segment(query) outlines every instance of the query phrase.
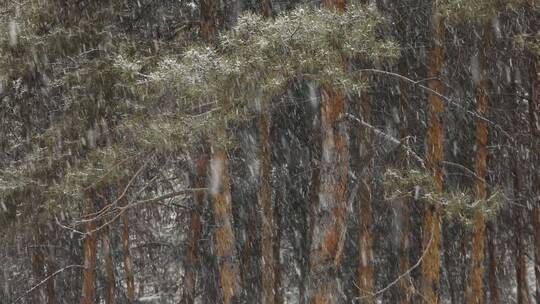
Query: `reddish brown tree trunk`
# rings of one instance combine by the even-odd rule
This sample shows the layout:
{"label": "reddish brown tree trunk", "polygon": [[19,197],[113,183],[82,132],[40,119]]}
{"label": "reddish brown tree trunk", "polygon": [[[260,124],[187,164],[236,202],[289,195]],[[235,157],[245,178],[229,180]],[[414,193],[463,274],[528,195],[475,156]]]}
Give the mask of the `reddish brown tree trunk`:
{"label": "reddish brown tree trunk", "polygon": [[111,243],[110,238],[110,230],[108,225],[103,227],[101,233],[103,254],[105,261],[106,286],[106,296],[105,300],[106,304],[111,304],[115,303],[115,290],[116,288],[115,283],[116,283],[114,271],[114,263],[112,253]]}
{"label": "reddish brown tree trunk", "polygon": [[[233,303],[238,295],[240,290],[240,277],[235,245],[235,238],[232,226],[233,221],[232,214],[232,208],[229,179],[228,170],[228,158],[224,147],[213,147],[211,162],[212,179],[211,184],[211,191],[213,202],[213,209],[214,219],[216,227],[214,233],[215,250],[218,261],[220,276],[220,285],[224,304]],[[218,136],[225,136],[223,133]]]}
{"label": "reddish brown tree trunk", "polygon": [[[372,191],[374,156],[373,148],[374,144],[371,131],[365,128],[360,128],[358,136],[359,158],[361,167],[360,172],[360,180],[358,209],[359,211],[358,217],[360,222],[359,245],[359,259],[357,285],[358,289],[359,303],[371,304],[375,302],[374,291],[373,239],[372,230],[373,222]],[[359,113],[363,120],[369,123],[371,122],[371,99],[367,94],[367,92],[363,92],[360,98]]]}
{"label": "reddish brown tree trunk", "polygon": [[[422,280],[422,290],[423,298],[426,303],[432,304],[439,303],[440,271],[441,219],[439,209],[437,204],[426,206],[423,225],[423,247],[426,252],[424,259],[421,266]],[[444,104],[442,98],[436,94],[430,93],[428,96],[428,115],[429,123],[427,133],[427,167],[432,171],[438,192],[443,192],[443,178],[442,163],[444,155],[443,152],[443,129],[442,116],[444,109]],[[444,39],[444,26],[443,19],[439,16],[434,16],[432,25],[433,45],[429,52],[429,69],[428,76],[429,80],[428,87],[439,94],[443,94],[443,85],[440,79],[444,62],[444,51],[443,47]]]}
{"label": "reddish brown tree trunk", "polygon": [[[410,261],[409,256],[410,252],[411,218],[411,205],[413,202],[413,196],[406,196],[401,200],[400,221],[399,258],[399,275],[407,273],[410,267]],[[411,130],[407,115],[409,108],[409,103],[408,84],[401,80],[400,85],[399,111],[400,115],[399,120],[399,132],[400,138],[404,139],[411,134]],[[405,275],[399,282],[399,304],[412,304],[413,289],[411,275]],[[396,12],[396,18],[398,21],[398,32],[402,40],[402,44],[407,42],[407,16],[402,15],[400,12]],[[399,74],[408,78],[408,65],[405,53],[400,59],[398,66]],[[402,154],[400,156],[401,164],[405,169],[409,168],[410,163],[409,156],[406,151],[402,150]]]}
{"label": "reddish brown tree trunk", "polygon": [[[486,232],[485,218],[482,210],[476,209],[474,216],[474,229],[472,243],[472,252],[470,282],[469,281],[470,290],[467,301],[470,304],[484,304],[484,286],[483,282],[484,276],[484,259]],[[488,151],[487,147],[488,141],[488,125],[485,119],[477,118],[476,123],[476,145],[475,168],[476,178],[475,182],[476,190],[476,200],[481,201],[485,201],[487,197],[487,185],[486,181],[487,175],[487,163]],[[483,28],[483,48],[480,52],[480,78],[475,85],[476,87],[476,97],[477,113],[484,118],[487,115],[489,103],[488,91],[487,66],[487,56],[486,52],[490,50],[491,46],[490,30],[491,24],[486,22]]]}
{"label": "reddish brown tree trunk", "polygon": [[200,0],[200,31],[199,35],[206,41],[210,41],[214,40],[217,36],[217,32],[220,25],[222,19],[221,12],[221,0]]}
{"label": "reddish brown tree trunk", "polygon": [[[201,240],[203,232],[202,219],[202,214],[204,209],[205,197],[205,191],[197,191],[194,196],[195,206],[191,211],[190,220],[191,224],[190,239],[186,260],[185,297],[184,301],[188,304],[194,303],[196,295],[196,283],[198,279],[198,274],[200,261],[199,252],[199,243]],[[208,151],[205,151],[207,144],[203,142],[203,151],[201,151],[196,164],[196,177],[193,186],[198,189],[206,187],[207,179],[207,171],[209,160],[209,156]]]}
{"label": "reddish brown tree trunk", "polygon": [[261,12],[264,17],[267,18],[273,17],[272,5],[272,1],[270,0],[261,0]]}
{"label": "reddish brown tree trunk", "polygon": [[310,280],[309,297],[311,303],[334,303],[340,295],[337,279],[337,274],[341,264],[341,257],[346,229],[345,225],[348,164],[348,143],[346,129],[341,120],[345,110],[345,98],[330,88],[324,88],[322,93],[321,116],[322,144],[322,155],[320,177],[319,205],[313,215],[313,232],[310,257]]}
{"label": "reddish brown tree trunk", "polygon": [[[347,188],[349,165],[349,155],[347,129],[343,120],[346,108],[345,97],[331,87],[327,86],[322,88],[321,113],[321,134],[322,152],[320,166],[320,186],[318,206],[312,214],[312,234],[310,250],[309,273],[309,288],[308,295],[310,303],[318,304],[335,303],[340,301],[341,291],[338,282],[338,275],[341,265],[342,253],[346,232],[345,218],[347,207]],[[332,8],[342,12],[346,10],[346,0],[324,0],[323,5],[327,8]],[[343,57],[342,62],[336,62],[346,68],[346,61]]]}
{"label": "reddish brown tree trunk", "polygon": [[[86,234],[83,243],[84,264],[83,277],[83,284],[81,304],[94,304],[96,300],[96,268],[97,246],[97,238],[95,230],[96,226],[95,221],[88,221],[85,225]],[[95,189],[88,189],[85,193],[85,198],[84,198],[86,218],[89,219],[95,211],[95,201],[96,197],[95,193]]]}

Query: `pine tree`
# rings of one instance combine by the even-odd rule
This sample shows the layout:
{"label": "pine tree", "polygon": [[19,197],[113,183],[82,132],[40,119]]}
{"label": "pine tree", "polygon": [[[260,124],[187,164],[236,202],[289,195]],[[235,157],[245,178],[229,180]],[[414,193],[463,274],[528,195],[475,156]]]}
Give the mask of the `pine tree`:
{"label": "pine tree", "polygon": [[[429,120],[428,125],[426,144],[427,149],[426,154],[427,162],[427,166],[432,172],[436,187],[436,191],[443,192],[443,173],[442,169],[443,153],[443,130],[442,116],[444,109],[444,103],[439,94],[443,94],[443,85],[441,80],[444,61],[444,39],[445,35],[444,20],[435,10],[431,25],[432,31],[432,44],[429,51],[428,58],[428,78],[430,79],[428,83],[429,88],[436,93],[429,93],[427,107]],[[441,233],[441,215],[437,204],[426,205],[423,226],[423,247],[426,252],[421,268],[422,274],[422,294],[426,303],[438,303],[440,295],[440,255]],[[434,9],[437,9],[435,2]]]}

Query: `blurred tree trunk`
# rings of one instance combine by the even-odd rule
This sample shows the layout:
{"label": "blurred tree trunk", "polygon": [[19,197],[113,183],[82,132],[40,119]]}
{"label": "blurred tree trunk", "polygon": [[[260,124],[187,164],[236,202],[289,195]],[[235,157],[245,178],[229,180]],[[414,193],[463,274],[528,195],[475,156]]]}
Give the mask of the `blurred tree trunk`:
{"label": "blurred tree trunk", "polygon": [[[37,224],[33,230],[33,240],[34,246],[31,259],[32,261],[32,271],[34,276],[34,280],[35,284],[39,283],[40,281],[44,279],[45,269],[45,257],[44,250],[43,246],[45,246],[43,233],[44,228],[42,224]],[[33,302],[34,301],[37,303],[45,303],[47,300],[44,293],[41,288],[34,292]]]}
{"label": "blurred tree trunk", "polygon": [[283,304],[283,297],[281,289],[281,270],[282,266],[280,260],[281,240],[283,232],[281,213],[282,207],[285,202],[284,199],[285,188],[281,181],[279,185],[276,192],[276,200],[274,206],[274,225],[276,230],[275,235],[275,240],[273,245],[274,265],[275,269],[274,286],[274,304]]}
{"label": "blurred tree trunk", "polygon": [[[94,304],[96,300],[96,269],[97,247],[97,236],[95,231],[96,227],[95,221],[86,221],[85,228],[86,234],[83,243],[83,254],[84,260],[83,281],[82,297],[81,304]],[[95,211],[95,202],[96,198],[95,189],[86,189],[84,199],[86,219],[91,219]]]}
{"label": "blurred tree trunk", "polygon": [[203,40],[208,41],[213,41],[217,37],[218,29],[221,27],[223,19],[223,10],[221,6],[222,0],[200,0],[200,32],[199,34]]}
{"label": "blurred tree trunk", "polygon": [[[473,226],[472,251],[471,261],[470,278],[469,285],[470,289],[467,295],[467,302],[470,304],[480,304],[484,303],[484,268],[486,231],[485,217],[482,210],[478,209],[474,212]],[[488,151],[487,147],[488,141],[488,125],[485,119],[481,118],[476,118],[476,143],[475,170],[476,176],[475,180],[476,192],[476,201],[485,201],[487,198],[487,165]],[[475,82],[477,114],[484,117],[488,114],[489,100],[488,91],[489,81],[487,77],[488,53],[492,46],[491,29],[491,22],[485,22],[482,29],[483,45],[479,53],[479,60],[480,78]]]}
{"label": "blurred tree trunk", "polygon": [[[55,279],[56,278],[52,277],[47,281],[47,304],[54,304],[57,302],[56,300],[55,283]],[[53,248],[49,248],[49,253],[47,257],[47,264],[46,262],[47,268],[47,277],[51,276],[56,270],[54,253],[54,249]]]}
{"label": "blurred tree trunk", "polygon": [[341,257],[346,230],[345,223],[347,196],[348,150],[348,145],[346,131],[341,120],[345,110],[345,98],[331,88],[327,87],[322,90],[321,118],[322,142],[322,154],[320,174],[320,181],[319,204],[313,215],[313,225],[310,258],[309,297],[311,303],[335,303],[341,295],[338,284],[338,275],[341,264]]}
{"label": "blurred tree trunk", "polygon": [[[130,304],[134,303],[135,299],[135,288],[132,257],[130,252],[129,225],[129,214],[127,209],[120,217],[122,225],[121,229],[121,235],[123,254],[124,270],[126,277],[126,294],[128,303]],[[117,191],[123,191],[126,183],[119,183],[119,187],[117,187]],[[121,198],[120,203],[121,207],[126,206],[127,202],[126,198]]]}
{"label": "blurred tree trunk", "polygon": [[[413,196],[405,196],[401,201],[400,227],[399,254],[399,275],[403,274],[409,271],[410,266],[409,253],[410,255],[411,213],[411,207],[413,200]],[[400,84],[400,126],[399,130],[400,138],[406,138],[410,133],[407,115],[409,107],[408,102],[407,85],[403,80]],[[411,279],[410,275],[406,275],[399,281],[399,292],[400,304],[412,304],[413,288]],[[408,77],[408,71],[406,58],[401,58],[398,67],[400,75]],[[403,150],[401,157],[401,162],[405,169],[409,167],[409,157]],[[406,24],[401,23],[398,25],[401,36],[404,37]],[[405,19],[402,15],[401,20]]]}
{"label": "blurred tree trunk", "polygon": [[[534,248],[534,253],[536,285],[535,296],[536,302],[540,304],[540,79],[539,75],[540,71],[540,59],[537,54],[530,53],[530,89],[529,112],[529,120],[532,136],[532,141],[533,181],[532,189],[533,195],[533,214]],[[530,0],[527,3],[527,12],[530,30],[538,30],[540,15],[534,10],[535,0]]]}
{"label": "blurred tree trunk", "polygon": [[[358,243],[359,249],[359,257],[357,284],[359,300],[358,303],[375,304],[374,291],[373,224],[372,190],[373,178],[374,156],[374,144],[372,132],[366,128],[360,128],[357,139],[358,143],[359,172],[359,183],[358,204],[360,227]],[[366,122],[371,124],[371,99],[366,89],[361,94],[358,107],[359,116]],[[372,0],[362,0],[361,3],[365,5],[369,4]],[[363,81],[369,82],[368,77],[364,77]]]}
{"label": "blurred tree trunk", "polygon": [[[370,130],[366,128],[360,128],[358,135],[358,157],[360,162],[359,181],[360,185],[358,191],[359,198],[358,203],[358,208],[359,212],[358,216],[360,223],[359,240],[359,257],[357,285],[358,290],[359,302],[369,304],[375,303],[374,292],[373,237],[373,219],[372,196],[373,171],[374,161],[374,146],[373,137]],[[361,93],[358,112],[365,122],[371,123],[371,99],[367,91]]]}
{"label": "blurred tree trunk", "polygon": [[[343,118],[346,108],[346,102],[345,97],[330,86],[323,86],[320,109],[321,113],[322,153],[321,158],[319,200],[318,205],[313,214],[312,238],[310,252],[309,299],[310,303],[338,303],[342,294],[338,280],[341,265],[342,253],[346,232],[346,224],[345,219],[347,208],[347,187],[349,155],[347,129]],[[323,4],[326,8],[333,9],[343,12],[346,8],[346,2],[342,0],[324,0]],[[344,57],[341,62],[335,62],[346,69],[346,60]]]}
{"label": "blurred tree trunk", "polygon": [[496,229],[496,224],[488,222],[487,225],[487,242],[489,258],[489,279],[490,303],[497,304],[501,303],[501,299],[497,274],[497,255],[496,250],[497,246],[496,239],[497,234]]}
{"label": "blurred tree trunk", "polygon": [[[213,147],[211,159],[211,166],[212,176],[211,191],[213,202],[213,211],[215,224],[214,239],[215,252],[218,260],[220,275],[220,285],[224,304],[234,303],[240,291],[240,276],[235,244],[235,238],[232,225],[233,223],[231,198],[228,167],[228,157],[225,148],[217,145]],[[225,133],[224,129],[220,129],[218,137],[224,137]]]}
{"label": "blurred tree trunk", "polygon": [[[304,304],[308,303],[308,283],[310,271],[310,253],[313,236],[313,231],[315,219],[315,211],[319,205],[320,181],[321,146],[321,136],[322,136],[320,120],[320,111],[315,110],[313,114],[312,137],[310,148],[311,155],[310,160],[311,175],[310,178],[311,184],[309,190],[309,196],[307,204],[304,210],[303,222],[301,226],[302,237],[300,255],[300,266],[299,295],[299,303]],[[312,90],[310,98],[316,98],[319,102],[320,96],[314,88],[316,84],[311,84],[310,91]]]}
{"label": "blurred tree trunk", "polygon": [[269,18],[273,17],[272,0],[261,0],[261,13],[265,18]]}
{"label": "blurred tree trunk", "polygon": [[[428,204],[425,209],[423,227],[423,247],[426,253],[421,265],[422,281],[422,292],[425,302],[430,304],[439,303],[440,277],[440,255],[441,233],[441,218],[439,208],[436,204]],[[429,119],[426,142],[427,146],[427,166],[431,171],[434,177],[436,187],[439,192],[443,192],[443,179],[442,162],[444,157],[443,148],[443,144],[444,131],[443,127],[442,116],[444,109],[444,103],[441,97],[433,93],[428,93],[428,119]],[[439,94],[443,94],[443,85],[440,79],[444,62],[444,37],[445,33],[444,22],[441,16],[435,15],[432,20],[432,45],[428,55],[428,80],[429,78],[428,87]]]}
{"label": "blurred tree trunk", "polygon": [[[272,190],[271,183],[272,167],[270,134],[271,118],[271,114],[270,101],[263,100],[259,121],[260,163],[261,164],[258,196],[259,212],[262,216],[261,227],[261,252],[263,303],[274,304],[279,293],[275,288],[279,285],[276,275],[275,244],[276,236],[274,233],[277,227],[274,221],[274,208],[272,205]],[[271,0],[263,0],[261,4],[262,6],[262,15],[268,18],[272,17],[272,9]],[[278,246],[278,258],[279,260],[279,243]]]}
{"label": "blurred tree trunk", "polygon": [[[411,237],[411,208],[414,198],[410,195],[406,195],[400,200],[399,220],[400,222],[398,260],[399,275],[405,274],[411,267],[409,258]],[[413,126],[409,123],[408,114],[411,109],[409,98],[409,84],[401,80],[399,83],[399,137],[404,140],[414,133]],[[408,41],[409,16],[404,11],[406,4],[398,4],[399,0],[392,12],[396,25],[397,31],[401,45],[406,45]],[[398,282],[398,296],[400,304],[411,304],[413,295],[412,279],[410,275],[406,275]],[[398,71],[401,76],[409,77],[409,64],[408,60],[411,56],[410,52],[404,52],[398,61]],[[410,167],[410,155],[402,148],[399,156],[400,166],[406,170]],[[405,144],[409,144],[408,140]]]}
{"label": "blurred tree trunk", "polygon": [[535,258],[536,293],[536,302],[540,304],[540,101],[540,80],[539,76],[540,68],[540,61],[534,57],[531,66],[531,89],[529,105],[530,125],[533,135],[533,175],[533,204],[534,208],[533,213],[534,238]]}
{"label": "blurred tree trunk", "polygon": [[526,217],[526,203],[523,197],[524,193],[523,174],[519,164],[523,161],[519,155],[516,155],[514,161],[513,168],[514,196],[515,205],[513,208],[515,228],[516,268],[517,292],[517,304],[532,304],[528,287],[527,270],[527,257],[525,239],[526,233],[525,229]]}
{"label": "blurred tree trunk", "polygon": [[261,165],[260,170],[259,190],[258,197],[259,210],[262,215],[261,229],[262,247],[261,255],[262,261],[262,275],[263,297],[263,303],[274,303],[276,291],[274,289],[276,282],[274,251],[275,228],[272,200],[271,174],[272,169],[270,135],[270,109],[267,102],[264,103],[259,120],[260,152],[260,161]]}
{"label": "blurred tree trunk", "polygon": [[[199,242],[201,242],[203,232],[202,215],[204,210],[205,200],[205,191],[196,191],[194,197],[194,206],[191,210],[190,219],[190,237],[186,259],[186,268],[185,289],[184,302],[187,304],[193,304],[196,296],[196,286],[199,278],[198,274],[200,270]],[[209,151],[207,151],[207,143],[203,141],[201,151],[199,152],[199,156],[196,162],[196,175],[193,184],[193,188],[198,189],[205,188],[207,181],[207,173],[209,158]]]}
{"label": "blurred tree trunk", "polygon": [[106,286],[106,291],[105,304],[111,304],[115,303],[115,290],[116,288],[115,283],[116,283],[114,271],[115,266],[114,265],[110,236],[110,230],[108,225],[104,225],[102,229],[101,234],[102,245],[103,255],[105,262]]}

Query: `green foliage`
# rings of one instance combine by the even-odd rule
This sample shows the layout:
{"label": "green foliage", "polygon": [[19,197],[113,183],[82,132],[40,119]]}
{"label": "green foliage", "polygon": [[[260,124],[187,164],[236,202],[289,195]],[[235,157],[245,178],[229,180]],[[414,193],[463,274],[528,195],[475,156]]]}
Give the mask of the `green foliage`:
{"label": "green foliage", "polygon": [[226,116],[235,117],[226,113],[241,113],[254,102],[265,102],[284,91],[292,80],[308,77],[317,80],[320,84],[331,85],[346,93],[356,93],[363,87],[358,77],[339,64],[345,58],[360,58],[368,61],[377,62],[391,60],[398,56],[397,46],[390,40],[380,39],[378,33],[384,25],[384,19],[374,11],[362,6],[352,6],[347,12],[342,14],[336,11],[307,8],[300,8],[282,15],[273,20],[267,20],[258,15],[247,14],[240,17],[236,26],[232,30],[222,34],[216,47],[199,46],[186,51],[179,60],[172,58],[163,60],[156,72],[150,75],[154,85],[168,91],[173,90],[186,106],[203,103],[214,102],[222,117]]}
{"label": "green foliage", "polygon": [[497,215],[499,210],[503,207],[505,199],[502,190],[496,188],[491,195],[486,199],[479,200],[477,199],[473,199],[474,196],[466,191],[454,191],[448,194],[446,202],[443,209],[443,212],[446,218],[452,220],[456,220],[462,224],[467,228],[472,229],[474,224],[474,217],[476,212],[480,211],[483,216],[488,220],[493,220]]}
{"label": "green foliage", "polygon": [[532,35],[523,34],[517,35],[514,38],[514,44],[515,48],[521,51],[527,52],[534,55],[535,56],[540,57],[540,30]]}
{"label": "green foliage", "polygon": [[422,201],[426,203],[439,205],[442,212],[446,219],[458,221],[466,227],[472,228],[473,221],[475,213],[479,211],[488,219],[494,218],[504,203],[504,196],[502,190],[498,189],[494,190],[491,196],[484,200],[475,199],[474,195],[468,191],[455,190],[448,192],[438,192],[433,178],[430,172],[424,169],[411,169],[387,169],[383,177],[383,183],[386,200],[394,200],[406,197],[415,197],[418,201]]}
{"label": "green foliage", "polygon": [[470,21],[487,20],[497,15],[505,9],[510,9],[524,4],[525,0],[473,0],[475,1],[467,0],[443,0],[437,2],[437,6],[436,9],[438,14],[447,20],[453,23],[457,23]]}
{"label": "green foliage", "polygon": [[438,193],[437,188],[430,172],[424,169],[410,169],[406,170],[390,168],[386,170],[383,176],[383,184],[385,192],[385,199],[392,200],[407,196],[420,196],[420,191],[422,196],[432,202],[439,202],[441,198]]}

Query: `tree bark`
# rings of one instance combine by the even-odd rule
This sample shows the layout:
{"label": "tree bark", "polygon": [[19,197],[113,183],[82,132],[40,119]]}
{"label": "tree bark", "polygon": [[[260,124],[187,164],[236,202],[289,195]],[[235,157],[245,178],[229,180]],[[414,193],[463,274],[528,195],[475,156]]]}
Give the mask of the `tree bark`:
{"label": "tree bark", "polygon": [[[535,295],[536,302],[540,304],[540,79],[539,75],[540,71],[540,59],[537,54],[530,53],[530,89],[529,112],[529,120],[532,138],[532,150],[533,172],[533,184],[532,188],[533,200],[533,218],[534,240],[534,253],[536,286]],[[527,11],[529,22],[529,28],[532,30],[538,29],[540,15],[534,10],[535,0],[529,0],[527,3]]]}
{"label": "tree bark", "polygon": [[274,236],[275,227],[272,200],[271,173],[272,167],[271,156],[270,133],[270,110],[268,106],[264,106],[261,113],[259,121],[260,149],[260,163],[261,161],[258,199],[259,207],[262,214],[261,232],[262,252],[262,275],[263,297],[263,302],[269,304],[273,304],[275,299],[276,290],[274,288],[276,284],[274,245],[275,234]]}
{"label": "tree bark", "polygon": [[[81,304],[94,304],[96,300],[96,269],[97,247],[97,236],[95,231],[96,227],[95,221],[88,221],[85,225],[86,234],[83,243],[84,264],[82,297]],[[85,207],[86,219],[91,218],[91,214],[95,213],[95,200],[96,198],[95,189],[88,189],[85,193]]]}
{"label": "tree bark", "polygon": [[[130,252],[129,227],[129,215],[127,210],[120,217],[122,223],[121,232],[122,245],[123,251],[124,269],[126,277],[126,283],[127,291],[126,289],[127,300],[129,304],[134,303],[135,299],[135,289],[133,269],[133,264]],[[126,199],[121,199],[121,205],[124,206],[126,205]]]}
{"label": "tree bark", "polygon": [[[373,219],[372,196],[373,171],[374,161],[374,144],[370,129],[360,128],[358,136],[358,143],[360,166],[359,176],[360,180],[358,208],[359,212],[358,217],[360,221],[359,246],[359,257],[357,285],[358,289],[359,303],[371,304],[375,303],[374,292],[373,237]],[[360,96],[359,113],[365,122],[371,123],[371,99],[366,91]]]}
{"label": "tree bark", "polygon": [[[404,274],[409,271],[410,265],[410,261],[409,256],[410,252],[411,232],[411,207],[413,200],[413,196],[405,196],[400,203],[400,228],[399,251],[399,275]],[[410,108],[409,103],[408,85],[405,81],[400,81],[399,111],[400,115],[399,120],[399,134],[401,139],[405,138],[411,134],[411,126],[408,119],[407,114]],[[411,275],[406,275],[399,281],[399,304],[412,304],[413,290]],[[395,14],[396,14],[397,26],[399,35],[403,44],[407,43],[407,31],[408,17],[401,13],[399,9],[396,9]],[[408,62],[407,63],[408,56],[404,54],[399,60],[398,69],[400,75],[408,77],[409,73]],[[406,151],[402,151],[400,158],[401,165],[406,169],[410,166],[410,158]]]}
{"label": "tree bark", "polygon": [[526,218],[525,213],[526,203],[523,198],[524,190],[523,172],[521,170],[520,164],[522,160],[520,156],[516,155],[514,161],[513,170],[514,192],[514,197],[515,205],[513,209],[515,225],[515,230],[516,266],[517,296],[517,304],[532,304],[529,291],[527,275],[527,255],[525,247],[525,242],[524,238],[526,234],[525,227]]}
{"label": "tree bark", "polygon": [[272,2],[271,0],[261,0],[261,11],[262,15],[266,18],[270,18],[273,17]]}
{"label": "tree bark", "polygon": [[[468,285],[471,287],[467,301],[470,304],[484,304],[484,269],[486,229],[485,218],[482,210],[475,210],[473,222],[474,228],[472,242],[472,249],[470,281]],[[487,197],[487,185],[486,180],[487,176],[488,140],[488,123],[483,119],[477,117],[476,124],[476,144],[475,167],[476,178],[475,181],[475,195],[477,201],[485,201]],[[484,118],[488,112],[489,103],[487,71],[487,53],[491,47],[491,39],[490,34],[491,28],[491,24],[486,22],[483,27],[483,47],[480,51],[480,78],[475,85],[476,89],[476,97],[477,113]]]}
{"label": "tree bark", "polygon": [[[205,198],[205,191],[196,191],[194,197],[195,206],[191,209],[190,220],[190,242],[188,248],[186,259],[186,268],[185,289],[184,302],[187,304],[193,304],[196,296],[196,287],[198,279],[199,265],[200,265],[199,246],[203,233],[202,216],[204,210]],[[207,181],[207,172],[209,160],[209,154],[206,150],[207,143],[202,143],[203,147],[196,162],[196,174],[193,186],[195,188],[205,188]]]}
{"label": "tree bark", "polygon": [[[423,247],[426,252],[424,259],[421,266],[422,280],[422,292],[425,302],[430,304],[439,303],[440,275],[440,255],[441,233],[441,219],[438,204],[426,205],[423,224]],[[442,162],[444,157],[443,148],[443,142],[444,132],[442,120],[442,116],[444,109],[444,104],[442,98],[431,92],[428,96],[428,117],[429,121],[427,133],[427,167],[431,170],[434,177],[436,187],[439,192],[443,192],[443,179]],[[443,94],[443,85],[440,79],[444,62],[444,51],[443,47],[444,39],[444,25],[442,17],[438,16],[434,16],[432,25],[433,45],[428,54],[429,66],[428,78],[430,79],[428,87],[439,94]]]}
{"label": "tree bark", "polygon": [[[235,240],[232,224],[233,223],[231,197],[228,170],[228,159],[226,151],[223,147],[215,146],[213,148],[210,166],[211,166],[211,193],[213,201],[213,211],[215,224],[214,239],[215,252],[218,260],[218,265],[220,273],[220,286],[224,304],[229,304],[234,302],[240,291],[240,283],[239,267],[236,253]],[[224,136],[223,133],[218,136]]]}
{"label": "tree bark", "polygon": [[501,303],[501,299],[498,280],[497,273],[497,255],[496,250],[497,246],[496,239],[496,225],[488,222],[487,227],[488,235],[488,239],[487,243],[489,256],[489,277],[490,303],[497,304]]}
{"label": "tree bark", "polygon": [[311,303],[335,303],[340,295],[338,280],[338,274],[341,263],[341,257],[346,230],[345,218],[347,206],[348,142],[345,125],[340,121],[345,111],[345,98],[332,89],[327,87],[322,90],[321,118],[322,142],[322,153],[320,179],[319,206],[314,212],[313,234],[310,252],[310,279],[309,298]]}
{"label": "tree bark", "polygon": [[[320,109],[321,120],[322,152],[320,166],[320,186],[318,206],[312,214],[312,237],[310,249],[309,282],[308,298],[310,303],[318,304],[339,302],[342,296],[338,275],[340,271],[342,255],[346,232],[347,191],[349,155],[347,129],[343,118],[346,108],[345,97],[329,86],[323,86],[322,91],[322,97]],[[327,8],[343,12],[346,8],[346,0],[324,0],[323,5]],[[341,64],[342,68],[346,68],[346,61],[344,57],[341,62],[335,64]]]}
{"label": "tree bark", "polygon": [[103,255],[105,260],[106,288],[106,293],[105,304],[111,304],[115,303],[115,297],[116,283],[114,271],[114,264],[111,245],[110,236],[110,230],[108,224],[102,228],[101,232]]}
{"label": "tree bark", "polygon": [[199,34],[203,40],[208,41],[212,41],[216,39],[218,31],[218,28],[220,28],[223,17],[221,14],[222,12],[220,0],[200,0],[200,32]]}
{"label": "tree bark", "polygon": [[[37,224],[34,228],[33,235],[33,239],[34,247],[32,253],[32,270],[34,277],[34,281],[37,283],[41,281],[44,277],[45,271],[45,256],[43,247],[44,245],[44,241],[43,230],[44,228],[42,224]],[[38,289],[34,294],[33,301],[45,303],[46,299],[45,294],[42,289]]]}

